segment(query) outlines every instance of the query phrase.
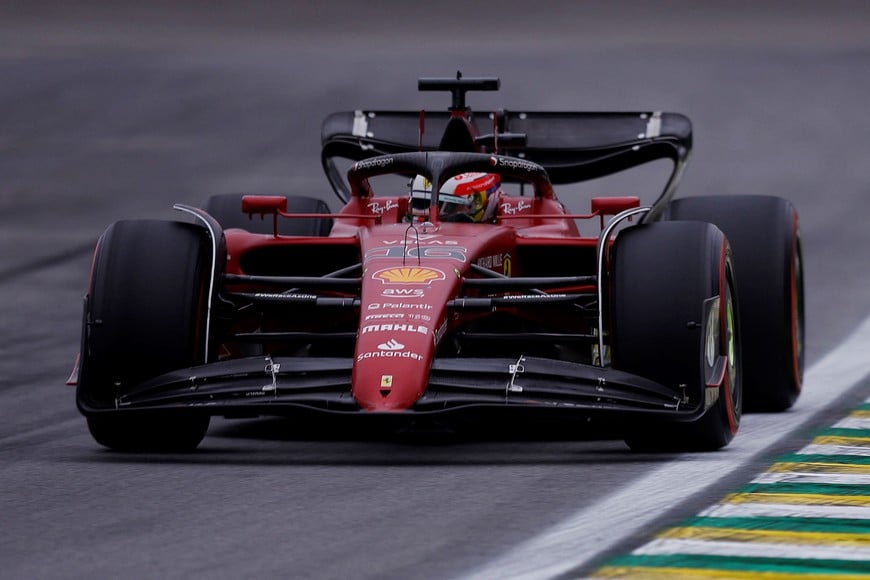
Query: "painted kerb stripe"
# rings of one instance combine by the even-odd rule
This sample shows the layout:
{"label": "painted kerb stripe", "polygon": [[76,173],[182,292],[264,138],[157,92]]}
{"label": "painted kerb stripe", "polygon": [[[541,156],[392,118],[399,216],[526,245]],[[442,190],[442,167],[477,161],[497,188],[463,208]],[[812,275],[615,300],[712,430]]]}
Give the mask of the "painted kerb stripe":
{"label": "painted kerb stripe", "polygon": [[615,558],[594,572],[592,578],[757,578],[835,578],[839,580],[870,577],[870,404],[870,399],[829,428],[819,431],[811,443],[798,452],[780,458],[768,470],[699,515],[660,533],[656,538],[627,555]]}

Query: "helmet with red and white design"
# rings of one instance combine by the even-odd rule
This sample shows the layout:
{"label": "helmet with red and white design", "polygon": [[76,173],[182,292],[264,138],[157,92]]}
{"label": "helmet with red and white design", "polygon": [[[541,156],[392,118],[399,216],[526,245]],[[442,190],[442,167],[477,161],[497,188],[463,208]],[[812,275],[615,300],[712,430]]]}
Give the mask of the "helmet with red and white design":
{"label": "helmet with red and white design", "polygon": [[[439,206],[439,216],[444,221],[482,222],[484,218],[489,200],[500,193],[501,187],[501,180],[498,174],[472,172],[459,174],[447,180],[441,188],[438,196]],[[411,203],[413,210],[427,210],[432,189],[431,182],[425,177],[419,175],[412,181],[411,196]]]}

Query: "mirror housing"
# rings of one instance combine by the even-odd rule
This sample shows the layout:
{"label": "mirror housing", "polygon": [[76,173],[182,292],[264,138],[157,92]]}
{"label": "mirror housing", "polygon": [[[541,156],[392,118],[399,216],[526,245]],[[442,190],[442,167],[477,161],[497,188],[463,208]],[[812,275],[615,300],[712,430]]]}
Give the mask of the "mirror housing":
{"label": "mirror housing", "polygon": [[267,215],[276,215],[287,212],[287,198],[283,196],[249,195],[242,196],[242,212],[250,215],[257,214],[262,216]]}
{"label": "mirror housing", "polygon": [[640,198],[636,196],[618,196],[616,197],[595,197],[591,199],[591,210],[593,214],[598,214],[600,219],[601,227],[604,228],[604,220],[605,216],[614,216],[628,209],[636,208],[640,206]]}

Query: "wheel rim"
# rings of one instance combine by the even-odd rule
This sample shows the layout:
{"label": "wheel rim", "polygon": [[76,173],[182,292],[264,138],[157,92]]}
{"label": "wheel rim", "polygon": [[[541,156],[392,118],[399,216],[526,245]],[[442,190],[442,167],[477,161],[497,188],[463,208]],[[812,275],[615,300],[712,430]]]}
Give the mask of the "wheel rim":
{"label": "wheel rim", "polygon": [[794,246],[794,258],[792,266],[791,291],[791,304],[792,344],[794,383],[798,392],[801,390],[804,361],[804,314],[803,307],[804,303],[803,288],[802,255],[800,237],[796,234]]}
{"label": "wheel rim", "polygon": [[737,415],[741,401],[740,402],[739,375],[739,365],[734,307],[731,293],[730,280],[726,287],[725,298],[725,326],[724,331],[725,347],[725,351],[727,358],[727,376],[729,392],[734,410]]}

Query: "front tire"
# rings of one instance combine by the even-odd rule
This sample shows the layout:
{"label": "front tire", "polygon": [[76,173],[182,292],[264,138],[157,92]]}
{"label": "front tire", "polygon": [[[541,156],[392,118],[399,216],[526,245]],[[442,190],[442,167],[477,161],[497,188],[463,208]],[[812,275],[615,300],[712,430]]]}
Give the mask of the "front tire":
{"label": "front tire", "polygon": [[209,415],[203,414],[173,416],[163,414],[159,415],[151,414],[144,416],[129,416],[125,414],[95,415],[87,417],[87,425],[91,435],[97,443],[115,451],[133,452],[180,453],[194,451],[204,438],[208,429],[210,421]]}
{"label": "front tire", "polygon": [[143,381],[169,371],[205,362],[205,319],[211,260],[206,231],[195,225],[168,221],[133,220],[117,222],[109,227],[98,242],[86,304],[81,369],[77,398],[78,406],[87,417],[89,430],[97,442],[112,449],[127,451],[190,451],[198,445],[208,429],[209,416],[198,413],[133,413],[116,410],[116,401]]}
{"label": "front tire", "polygon": [[669,215],[673,220],[701,220],[716,224],[726,235],[732,247],[738,276],[737,292],[740,298],[740,324],[744,334],[744,361],[747,411],[782,412],[793,405],[801,391],[804,367],[804,308],[802,251],[797,212],[788,200],[771,196],[705,196],[676,200],[670,204]]}
{"label": "front tire", "polygon": [[611,273],[611,349],[614,368],[642,376],[674,389],[675,395],[688,397],[682,404],[708,406],[705,413],[693,422],[664,422],[641,419],[629,427],[626,442],[634,451],[708,451],[724,447],[734,438],[739,425],[742,406],[742,387],[740,357],[740,341],[734,273],[729,246],[724,234],[712,224],[700,222],[661,222],[627,229],[619,234],[614,244]]}

